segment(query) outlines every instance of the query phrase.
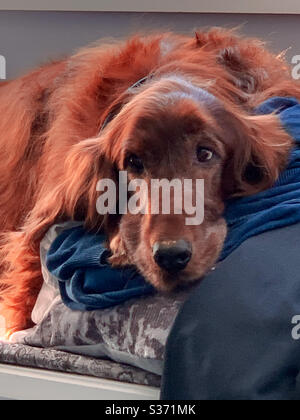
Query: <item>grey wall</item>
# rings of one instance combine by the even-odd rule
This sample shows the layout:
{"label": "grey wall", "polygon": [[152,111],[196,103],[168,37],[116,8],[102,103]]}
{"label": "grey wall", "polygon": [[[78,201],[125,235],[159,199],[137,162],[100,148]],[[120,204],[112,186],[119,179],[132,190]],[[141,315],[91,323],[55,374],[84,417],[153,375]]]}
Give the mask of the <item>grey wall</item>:
{"label": "grey wall", "polygon": [[205,26],[214,26],[218,25],[229,27],[244,24],[242,31],[245,34],[262,38],[268,41],[272,50],[279,51],[292,47],[287,55],[289,60],[292,56],[300,54],[300,15],[264,15],[222,14],[130,13],[72,12],[36,12],[0,11],[0,55],[6,56],[7,78],[13,78],[42,62],[52,58],[56,58],[70,53],[76,49],[100,38],[109,36],[118,37],[125,37],[134,32],[147,29],[172,30],[187,33],[192,33],[193,29]]}

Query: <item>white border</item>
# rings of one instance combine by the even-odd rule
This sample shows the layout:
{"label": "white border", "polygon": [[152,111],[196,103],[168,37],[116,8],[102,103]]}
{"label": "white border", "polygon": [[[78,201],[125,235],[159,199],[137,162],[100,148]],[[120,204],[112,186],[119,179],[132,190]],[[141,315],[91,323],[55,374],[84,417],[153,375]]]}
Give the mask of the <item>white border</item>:
{"label": "white border", "polygon": [[21,10],[54,11],[93,11],[116,12],[188,12],[211,13],[258,13],[281,14],[300,14],[300,0],[199,0],[109,0],[33,0],[0,0],[0,10]]}
{"label": "white border", "polygon": [[157,388],[125,383],[116,381],[58,372],[0,364],[0,399],[27,400],[158,400],[160,392]]}

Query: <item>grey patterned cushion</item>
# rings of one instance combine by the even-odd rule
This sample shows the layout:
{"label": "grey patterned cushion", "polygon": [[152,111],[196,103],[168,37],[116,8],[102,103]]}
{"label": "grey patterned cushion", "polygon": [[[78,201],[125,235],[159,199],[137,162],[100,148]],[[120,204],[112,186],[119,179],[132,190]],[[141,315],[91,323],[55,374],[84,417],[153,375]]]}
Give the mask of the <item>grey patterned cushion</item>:
{"label": "grey patterned cushion", "polygon": [[102,358],[106,357],[117,362],[129,364],[156,374],[161,374],[166,341],[170,330],[180,307],[188,295],[187,291],[170,294],[166,296],[159,294],[129,301],[122,305],[108,309],[89,312],[82,312],[69,310],[60,300],[56,302],[40,324],[28,331],[18,342],[32,346],[48,348],[50,347],[65,351],[92,357]]}
{"label": "grey patterned cushion", "polygon": [[51,370],[55,371],[72,373],[84,375],[130,383],[156,387],[160,387],[160,376],[145,371],[135,367],[117,363],[111,361],[98,359],[64,352],[53,349],[42,349],[26,345],[5,343],[0,341],[0,363]]}

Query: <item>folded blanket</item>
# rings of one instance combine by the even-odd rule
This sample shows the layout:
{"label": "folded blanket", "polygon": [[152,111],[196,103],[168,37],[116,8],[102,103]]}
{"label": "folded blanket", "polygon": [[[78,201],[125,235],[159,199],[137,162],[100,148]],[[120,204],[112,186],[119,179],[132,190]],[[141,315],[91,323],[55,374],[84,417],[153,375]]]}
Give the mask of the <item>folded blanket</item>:
{"label": "folded blanket", "polygon": [[[98,235],[85,232],[82,226],[77,226],[60,234],[53,243],[47,255],[47,269],[58,278],[62,298],[65,304],[72,309],[85,310],[102,309],[119,304],[130,298],[153,293],[154,289],[132,268],[117,269],[110,267],[107,261],[108,252],[103,243],[106,238],[102,235]],[[277,97],[266,101],[256,110],[257,114],[277,113],[284,127],[295,140],[296,146],[291,154],[289,165],[275,185],[267,191],[245,198],[228,201],[225,216],[229,229],[228,234],[220,260],[225,259],[240,245],[249,238],[264,232],[300,222],[300,104],[295,98],[281,98]]]}

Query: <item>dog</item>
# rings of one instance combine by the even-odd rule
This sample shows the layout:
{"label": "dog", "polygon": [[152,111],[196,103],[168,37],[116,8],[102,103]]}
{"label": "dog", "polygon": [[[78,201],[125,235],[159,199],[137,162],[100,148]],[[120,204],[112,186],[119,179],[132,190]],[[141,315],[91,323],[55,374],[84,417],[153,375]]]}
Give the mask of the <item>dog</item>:
{"label": "dog", "polygon": [[[31,313],[42,284],[39,249],[40,241],[52,224],[67,220],[83,221],[87,229],[95,232],[104,230],[111,253],[110,261],[113,266],[134,265],[157,290],[168,291],[180,285],[188,285],[202,278],[215,264],[222,249],[227,230],[223,216],[226,200],[253,194],[272,186],[285,166],[293,143],[275,115],[255,115],[254,108],[268,98],[279,95],[300,97],[300,85],[291,78],[290,70],[283,57],[270,53],[261,41],[242,37],[234,31],[215,28],[190,36],[164,33],[134,36],[126,41],[107,43],[103,42],[84,49],[66,59],[49,63],[18,79],[0,84],[0,195],[1,263],[0,276],[2,313],[6,317],[7,335],[31,326]],[[96,209],[98,180],[105,178],[117,181],[118,171],[127,171],[129,180],[143,179],[148,185],[152,179],[205,179],[205,216],[202,225],[190,226],[185,223],[186,214],[131,214],[99,215]]]}

